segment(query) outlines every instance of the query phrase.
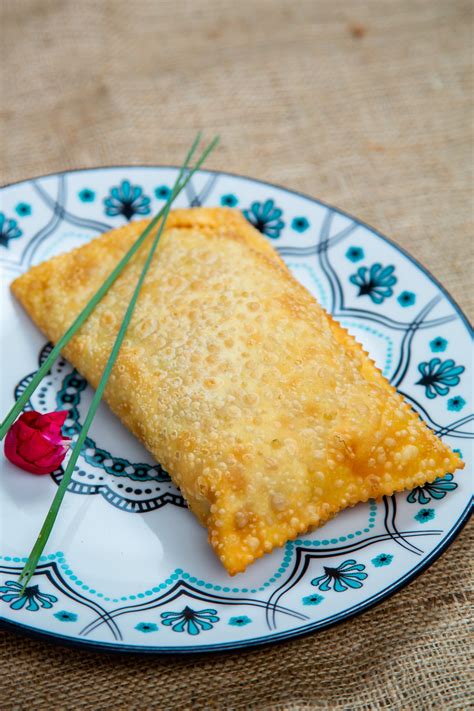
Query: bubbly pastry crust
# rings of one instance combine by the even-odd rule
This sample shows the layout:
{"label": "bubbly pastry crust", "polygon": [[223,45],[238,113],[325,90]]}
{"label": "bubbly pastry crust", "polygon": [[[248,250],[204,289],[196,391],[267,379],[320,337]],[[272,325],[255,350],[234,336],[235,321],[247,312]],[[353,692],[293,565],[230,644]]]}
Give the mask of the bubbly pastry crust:
{"label": "bubbly pastry crust", "polygon": [[[303,286],[296,281],[269,244],[236,210],[196,208],[172,211],[105,393],[109,406],[167,470],[198,518],[208,529],[210,543],[230,574],[241,572],[257,558],[312,527],[319,526],[347,506],[429,482],[464,465],[458,456],[433,434],[387,382],[359,344],[325,312]],[[112,231],[79,248],[36,266],[13,282],[12,290],[37,325],[53,341],[57,341],[146,225],[143,220]],[[68,360],[96,387],[146,256],[145,244],[64,351]]]}

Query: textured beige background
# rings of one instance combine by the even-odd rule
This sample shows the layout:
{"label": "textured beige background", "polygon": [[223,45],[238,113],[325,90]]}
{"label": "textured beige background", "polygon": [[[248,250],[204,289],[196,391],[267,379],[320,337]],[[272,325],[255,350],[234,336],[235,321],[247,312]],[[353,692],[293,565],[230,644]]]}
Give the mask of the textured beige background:
{"label": "textured beige background", "polygon": [[[472,3],[459,0],[174,0],[1,0],[1,182],[15,181],[55,170],[119,163],[177,163],[199,127],[222,135],[222,145],[208,166],[247,174],[308,192],[355,214],[403,245],[441,280],[472,319],[474,311],[472,287]],[[259,651],[190,659],[110,657],[56,648],[9,634],[0,634],[0,706],[5,709],[42,708],[174,708],[461,709],[474,703],[469,668],[469,612],[471,527],[427,573],[398,595],[363,616],[312,637]]]}

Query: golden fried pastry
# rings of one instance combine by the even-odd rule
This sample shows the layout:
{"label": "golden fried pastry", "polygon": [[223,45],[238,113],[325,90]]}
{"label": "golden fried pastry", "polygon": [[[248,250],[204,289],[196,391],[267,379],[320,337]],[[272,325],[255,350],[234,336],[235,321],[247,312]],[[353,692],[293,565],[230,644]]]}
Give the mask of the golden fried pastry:
{"label": "golden fried pastry", "polygon": [[[199,520],[207,527],[211,545],[230,574],[243,571],[252,561],[314,526],[320,526],[339,511],[358,502],[418,486],[463,466],[459,457],[437,438],[392,388],[359,345],[292,276],[266,240],[232,209],[194,209],[172,211],[106,390],[106,402],[170,474]],[[79,248],[38,265],[12,283],[13,292],[48,338],[56,342],[143,229],[145,222],[136,222],[106,234]],[[144,245],[64,352],[64,356],[96,387],[148,251]]]}

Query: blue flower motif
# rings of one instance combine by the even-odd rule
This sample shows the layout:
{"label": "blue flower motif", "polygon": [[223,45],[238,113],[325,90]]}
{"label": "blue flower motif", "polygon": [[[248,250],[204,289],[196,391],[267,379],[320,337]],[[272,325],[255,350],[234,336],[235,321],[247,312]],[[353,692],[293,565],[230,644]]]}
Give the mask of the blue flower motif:
{"label": "blue flower motif", "polygon": [[17,581],[6,581],[5,585],[0,587],[0,599],[9,604],[11,609],[18,610],[24,608],[29,611],[37,611],[41,608],[51,608],[58,599],[52,595],[41,593],[37,585],[27,587],[22,595],[21,592],[23,586]]}
{"label": "blue flower motif", "polygon": [[78,194],[79,199],[83,202],[85,203],[89,203],[94,201],[96,196],[95,192],[88,188],[83,188]]}
{"label": "blue flower motif", "polygon": [[17,220],[7,218],[3,212],[0,212],[0,245],[8,248],[8,244],[10,240],[19,238],[23,233],[21,229],[17,225]]}
{"label": "blue flower motif", "polygon": [[238,198],[233,194],[226,194],[221,196],[220,201],[221,205],[224,206],[233,208],[234,207],[239,203]]}
{"label": "blue flower motif", "polygon": [[77,614],[63,610],[58,612],[54,614],[54,618],[55,617],[62,622],[73,622],[77,621],[78,617]]}
{"label": "blue flower motif", "polygon": [[303,605],[309,606],[310,605],[317,605],[321,603],[324,599],[324,598],[325,597],[315,593],[314,594],[307,596],[303,597],[302,599]]}
{"label": "blue flower motif", "polygon": [[162,185],[162,186],[157,187],[154,192],[156,197],[161,200],[167,200],[171,193],[171,189],[167,186],[166,185]]}
{"label": "blue flower motif", "polygon": [[448,410],[457,412],[463,409],[463,407],[466,405],[466,401],[460,396],[456,396],[454,397],[449,399],[447,405]]}
{"label": "blue flower motif", "polygon": [[371,560],[372,564],[376,567],[381,567],[389,565],[391,563],[393,559],[393,555],[389,554],[382,553],[377,556]]}
{"label": "blue flower motif", "polygon": [[397,298],[397,300],[402,307],[406,307],[410,306],[414,304],[416,300],[416,295],[412,292],[407,291],[403,291]]}
{"label": "blue flower motif", "polygon": [[158,627],[155,623],[145,622],[141,622],[141,623],[136,624],[135,629],[143,633],[149,633],[158,631]]}
{"label": "blue flower motif", "polygon": [[228,622],[229,625],[241,627],[251,623],[251,619],[248,616],[242,615],[241,616],[231,617]]}
{"label": "blue flower motif", "polygon": [[302,233],[308,229],[310,225],[309,221],[304,217],[294,217],[291,223],[291,228],[300,233]]}
{"label": "blue flower motif", "polygon": [[269,237],[275,239],[279,237],[285,223],[281,218],[283,211],[275,206],[273,199],[268,199],[263,203],[256,201],[252,203],[250,208],[243,211],[244,216],[258,230]]}
{"label": "blue flower motif", "polygon": [[328,567],[324,566],[325,575],[314,578],[310,583],[316,586],[322,591],[327,591],[331,589],[331,584],[335,592],[342,592],[349,588],[358,588],[362,587],[362,581],[368,577],[367,573],[361,571],[365,571],[365,565],[356,563],[355,559],[350,559],[345,561],[336,568]]}
{"label": "blue flower motif", "polygon": [[435,513],[434,509],[424,509],[426,508],[422,509],[416,514],[414,518],[420,523],[425,523],[435,518]]}
{"label": "blue flower motif", "polygon": [[347,259],[354,263],[359,261],[363,259],[365,255],[364,250],[360,247],[352,246],[347,250],[345,255]]}
{"label": "blue flower motif", "polygon": [[448,344],[447,340],[439,336],[438,336],[429,343],[431,351],[434,352],[444,352],[446,349]]}
{"label": "blue flower motif", "polygon": [[150,198],[143,194],[143,189],[139,186],[133,185],[127,180],[123,180],[119,187],[112,187],[110,191],[110,196],[104,200],[106,214],[110,216],[122,215],[129,221],[135,214],[146,215],[150,213]]}
{"label": "blue flower motif", "polygon": [[201,630],[206,631],[212,629],[214,623],[218,622],[219,618],[215,609],[207,609],[195,611],[187,606],[180,612],[169,612],[161,613],[162,623],[163,625],[172,627],[173,631],[178,632],[186,631],[189,635],[199,635]]}
{"label": "blue flower motif", "polygon": [[444,396],[448,393],[450,388],[459,384],[460,380],[460,376],[465,370],[464,366],[456,366],[454,360],[450,359],[443,362],[438,358],[433,358],[428,362],[423,362],[418,365],[418,369],[423,377],[415,383],[425,387],[425,394],[429,399],[433,399],[438,395]]}
{"label": "blue flower motif", "polygon": [[407,496],[407,501],[410,503],[415,503],[417,502],[422,505],[429,503],[431,499],[439,500],[445,497],[448,492],[456,489],[458,485],[453,480],[453,474],[447,474],[443,477],[439,477],[432,482],[419,487],[415,487]]}
{"label": "blue flower motif", "polygon": [[385,299],[393,294],[392,286],[397,282],[397,278],[393,274],[395,267],[391,266],[382,267],[381,263],[376,263],[369,268],[367,267],[360,267],[357,272],[350,277],[350,282],[359,287],[358,296],[368,295],[375,304],[381,304]]}
{"label": "blue flower motif", "polygon": [[28,216],[32,214],[32,209],[30,204],[23,202],[21,202],[16,205],[15,210],[15,211],[20,217],[24,217]]}

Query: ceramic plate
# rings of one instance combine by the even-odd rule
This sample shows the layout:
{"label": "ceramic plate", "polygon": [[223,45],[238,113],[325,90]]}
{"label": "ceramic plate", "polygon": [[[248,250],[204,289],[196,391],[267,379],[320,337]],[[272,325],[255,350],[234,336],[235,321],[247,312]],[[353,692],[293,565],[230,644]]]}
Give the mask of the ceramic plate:
{"label": "ceramic plate", "polygon": [[[469,326],[458,306],[430,274],[397,246],[355,218],[316,200],[271,184],[229,174],[203,171],[195,177],[176,205],[223,205],[240,209],[281,254],[298,280],[363,344],[385,374],[434,431],[465,458],[467,469],[409,492],[349,509],[321,528],[258,560],[247,572],[230,579],[210,549],[206,535],[163,470],[103,405],[99,410],[75,472],[51,538],[25,596],[20,597],[17,578],[59,482],[54,477],[36,477],[20,471],[2,459],[0,478],[0,608],[5,626],[89,647],[123,651],[170,652],[215,651],[253,646],[309,633],[357,614],[397,591],[439,556],[466,521],[470,507],[472,446],[471,337]],[[2,372],[2,414],[22,391],[50,347],[9,293],[9,282],[32,265],[91,240],[100,233],[153,213],[165,202],[177,173],[173,167],[111,167],[53,175],[8,186],[2,190],[0,233]],[[30,401],[29,407],[41,411],[68,409],[67,433],[77,434],[91,398],[91,388],[67,362],[58,361]]]}

